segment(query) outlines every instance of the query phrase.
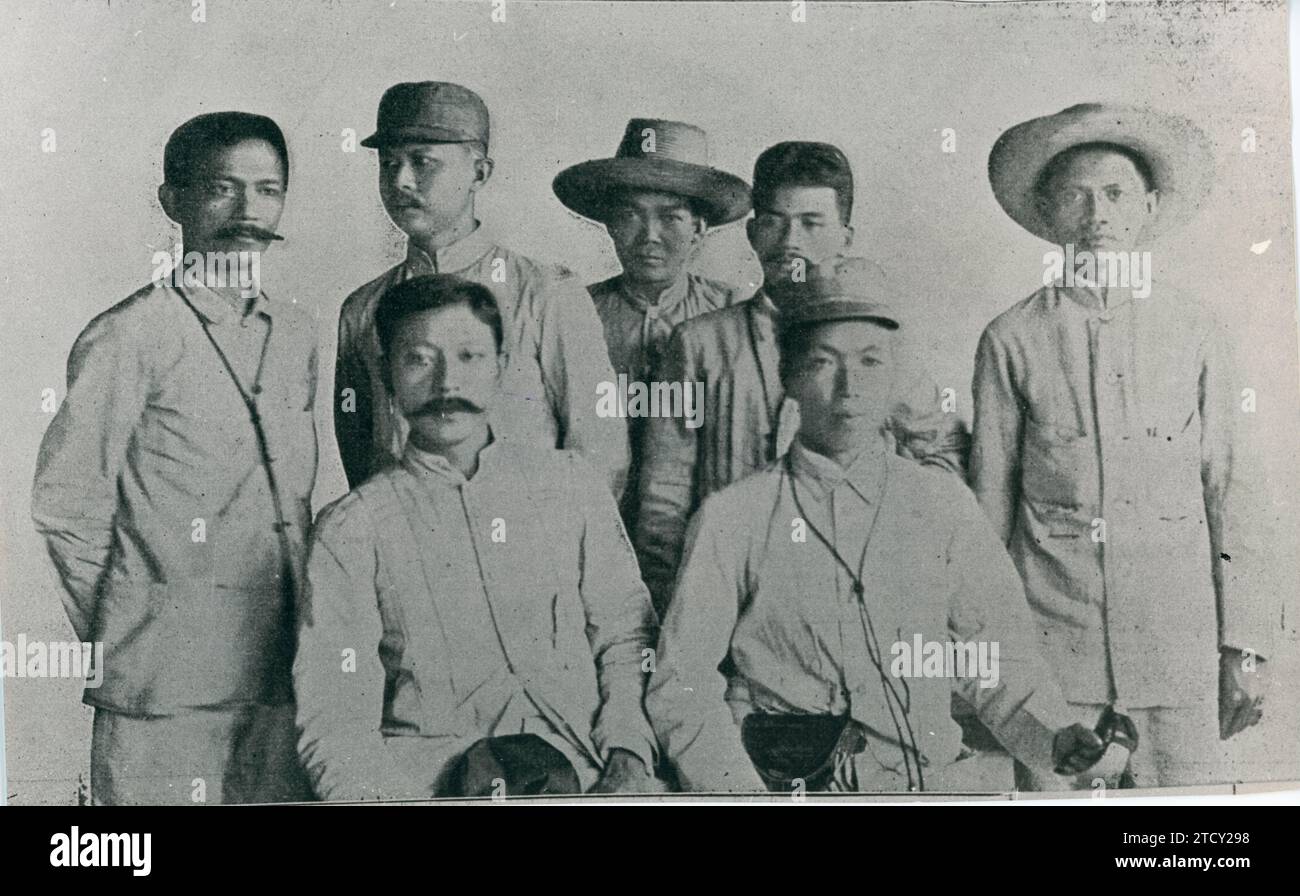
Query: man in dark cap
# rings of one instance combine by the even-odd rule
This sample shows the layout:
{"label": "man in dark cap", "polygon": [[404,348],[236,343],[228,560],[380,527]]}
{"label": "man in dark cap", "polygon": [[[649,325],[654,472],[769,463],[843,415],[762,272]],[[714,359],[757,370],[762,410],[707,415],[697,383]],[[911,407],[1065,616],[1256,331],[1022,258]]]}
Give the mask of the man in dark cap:
{"label": "man in dark cap", "polygon": [[599,321],[580,282],[564,268],[546,265],[499,246],[475,216],[475,198],[494,170],[489,150],[489,116],[482,99],[470,89],[447,82],[399,83],[385,92],[379,107],[377,131],[361,144],[379,151],[379,193],[390,218],[408,237],[407,259],[347,297],[340,316],[335,382],[334,426],[347,477],[353,487],[402,454],[404,423],[388,404],[381,380],[373,313],[381,295],[389,288],[419,274],[451,273],[487,286],[496,296],[506,328],[507,367],[502,391],[511,397],[498,409],[497,434],[547,446],[578,449],[606,476],[616,496],[622,492],[627,466],[627,436],[622,420],[598,418],[595,405],[599,383],[614,381]]}
{"label": "man in dark cap", "polygon": [[[763,268],[764,284],[750,300],[688,320],[673,333],[660,368],[659,377],[670,382],[704,382],[703,423],[694,428],[678,417],[649,419],[640,476],[640,505],[634,537],[643,573],[662,614],[681,555],[687,519],[710,493],[761,468],[784,452],[797,428],[797,404],[786,399],[777,368],[776,338],[782,316],[801,300],[796,286],[811,266],[846,252],[852,241],[853,176],[847,159],[838,148],[825,143],[785,142],[766,149],[755,163],[753,189],[754,216],[747,222],[747,236]],[[913,361],[900,376],[897,403],[890,416],[889,435],[899,453],[951,472],[963,469],[966,434],[957,413],[944,413],[935,384]]]}
{"label": "man in dark cap", "polygon": [[[1139,737],[1127,778],[1136,786],[1202,785],[1228,780],[1223,740],[1260,720],[1271,631],[1280,624],[1259,525],[1265,512],[1252,476],[1241,405],[1242,383],[1221,325],[1207,307],[1190,296],[1113,275],[1128,269],[1097,261],[1146,252],[1156,236],[1189,217],[1208,194],[1214,161],[1206,136],[1191,122],[1144,107],[1083,104],[1017,125],[1000,136],[989,158],[989,175],[996,198],[1014,221],[1079,262],[988,324],[978,347],[974,380],[975,418],[971,473],[974,490],[1022,574],[1043,649],[1072,705],[1093,718],[1106,711],[1129,716]],[[1023,774],[1021,785],[1037,789],[1087,787],[1090,782]]]}
{"label": "man in dark cap", "polygon": [[260,254],[277,236],[290,171],[284,137],[271,119],[239,111],[197,116],[172,133],[164,152],[164,182],[157,193],[165,211],[181,228],[187,262],[184,277],[162,277],[95,318],[79,336],[68,361],[68,394],[41,442],[31,512],[66,587],[65,607],[79,640],[104,644],[100,686],[86,689],[85,702],[95,707],[91,763],[92,799],[101,804],[283,801],[310,797],[296,754],[291,672],[294,647],[296,595],[318,456],[313,416],[316,381],[316,340],[313,321],[292,304],[268,298],[257,286],[210,279],[211,262]]}
{"label": "man in dark cap", "polygon": [[[934,475],[896,455],[886,436],[905,346],[898,342],[899,316],[881,301],[890,293],[875,267],[861,259],[843,259],[811,270],[782,319],[779,371],[787,393],[800,403],[800,427],[787,453],[760,472],[711,494],[691,522],[683,566],[667,613],[646,702],[650,719],[681,784],[691,790],[961,791],[1010,787],[1012,775],[1004,760],[1002,782],[988,783],[982,762],[962,747],[962,729],[949,713],[952,693],[960,693],[1008,749],[1033,768],[1082,770],[1103,757],[1102,740],[1072,719],[1037,650],[1019,578],[970,492],[957,477]],[[906,654],[918,643],[931,653],[947,642],[961,645],[964,665],[935,664]]]}
{"label": "man in dark cap", "polygon": [[[630,120],[614,157],[580,163],[559,173],[554,182],[554,192],[566,207],[605,226],[623,270],[619,275],[588,287],[602,322],[613,368],[630,382],[649,383],[658,380],[658,362],[674,327],[690,319],[744,299],[740,288],[687,271],[708,230],[744,218],[750,207],[749,186],[741,179],[710,166],[706,132],[697,127],[678,121],[640,118]],[[623,516],[630,528],[636,519],[640,449],[645,417],[629,417],[632,462],[622,504]]]}

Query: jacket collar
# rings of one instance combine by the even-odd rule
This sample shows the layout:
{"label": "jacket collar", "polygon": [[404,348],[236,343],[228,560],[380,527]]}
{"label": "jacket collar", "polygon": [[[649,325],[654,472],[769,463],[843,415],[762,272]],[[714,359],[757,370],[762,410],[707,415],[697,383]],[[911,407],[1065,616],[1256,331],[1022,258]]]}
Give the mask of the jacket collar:
{"label": "jacket collar", "polygon": [[254,314],[261,314],[271,317],[274,309],[266,295],[260,290],[246,314],[241,315],[228,299],[204,285],[192,286],[183,285],[175,287],[184,300],[201,316],[209,323],[220,324],[232,319],[250,316]]}
{"label": "jacket collar", "polygon": [[407,253],[405,265],[410,276],[441,273],[453,273],[465,270],[477,262],[496,245],[488,232],[477,220],[474,229],[461,239],[436,251],[432,256],[408,240]]}
{"label": "jacket collar", "polygon": [[872,504],[879,500],[885,469],[890,461],[885,439],[872,440],[847,468],[841,467],[837,462],[808,448],[797,436],[789,448],[791,471],[801,490],[809,494],[821,502],[842,485],[847,485],[865,502]]}
{"label": "jacket collar", "polygon": [[1107,318],[1113,313],[1136,301],[1131,288],[1111,287],[1076,282],[1073,286],[1067,286],[1059,281],[1053,285],[1059,301],[1067,302],[1091,315]]}
{"label": "jacket collar", "polygon": [[[409,470],[423,477],[431,477],[449,487],[460,488],[472,480],[467,478],[442,455],[420,449],[408,438],[403,455],[403,463]],[[475,482],[493,474],[499,464],[502,452],[501,440],[490,432],[490,441],[478,454],[478,467],[472,478]]]}
{"label": "jacket collar", "polygon": [[765,316],[774,323],[779,322],[780,316],[780,311],[761,285],[751,301],[755,303],[752,307],[756,313],[760,313]]}
{"label": "jacket collar", "polygon": [[675,280],[660,293],[656,302],[652,303],[639,294],[629,288],[623,275],[617,275],[613,284],[618,295],[629,305],[642,313],[647,313],[653,306],[661,317],[685,301],[689,292],[689,275],[684,268]]}

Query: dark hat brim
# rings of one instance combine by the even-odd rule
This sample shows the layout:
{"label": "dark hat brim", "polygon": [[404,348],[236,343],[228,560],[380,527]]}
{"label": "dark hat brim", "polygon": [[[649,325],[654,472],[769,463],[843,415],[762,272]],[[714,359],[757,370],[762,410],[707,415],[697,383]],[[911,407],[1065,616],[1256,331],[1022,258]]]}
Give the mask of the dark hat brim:
{"label": "dark hat brim", "polygon": [[890,330],[899,330],[901,325],[899,318],[888,308],[878,303],[865,301],[860,298],[849,296],[832,296],[803,304],[783,314],[782,326],[801,326],[850,320],[864,320],[878,324]]}
{"label": "dark hat brim", "polygon": [[405,143],[482,143],[481,138],[457,129],[434,127],[420,127],[411,126],[376,132],[360,142],[361,146],[374,149]]}
{"label": "dark hat brim", "polygon": [[561,171],[553,181],[553,191],[566,207],[587,218],[603,222],[610,200],[623,190],[636,189],[669,193],[686,197],[697,203],[710,227],[725,224],[744,218],[750,210],[750,186],[740,178],[711,167],[662,158],[608,158],[584,162]]}
{"label": "dark hat brim", "polygon": [[987,170],[996,199],[1009,216],[1030,233],[1053,242],[1048,224],[1042,217],[1036,191],[1040,175],[1050,160],[1060,152],[1084,143],[1105,142],[1127,147],[1146,160],[1159,195],[1156,214],[1150,225],[1153,235],[1190,219],[1209,192],[1214,174],[1214,155],[1206,135],[1188,120],[1143,107],[1090,104],[1018,124],[1001,135],[990,153]]}

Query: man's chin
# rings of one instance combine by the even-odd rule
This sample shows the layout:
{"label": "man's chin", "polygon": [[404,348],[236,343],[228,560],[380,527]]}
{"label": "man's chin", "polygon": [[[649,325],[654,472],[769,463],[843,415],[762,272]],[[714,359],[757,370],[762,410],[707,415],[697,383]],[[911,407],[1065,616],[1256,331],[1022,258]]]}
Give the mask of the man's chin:
{"label": "man's chin", "polygon": [[263,254],[268,248],[271,241],[255,238],[239,238],[223,240],[215,250],[224,253],[252,253]]}
{"label": "man's chin", "polygon": [[435,235],[437,229],[424,209],[404,207],[386,209],[388,215],[393,224],[409,238],[417,240]]}
{"label": "man's chin", "polygon": [[469,412],[454,412],[445,416],[437,415],[425,416],[411,422],[410,433],[412,439],[420,446],[428,445],[439,448],[459,444],[481,430],[482,415]]}

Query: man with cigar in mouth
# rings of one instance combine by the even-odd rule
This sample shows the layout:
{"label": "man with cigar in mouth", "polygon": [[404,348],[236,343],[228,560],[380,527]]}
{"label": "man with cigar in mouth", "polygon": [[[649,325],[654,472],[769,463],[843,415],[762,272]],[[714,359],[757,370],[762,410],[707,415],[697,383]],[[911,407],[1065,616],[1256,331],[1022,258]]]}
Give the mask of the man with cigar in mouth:
{"label": "man with cigar in mouth", "polygon": [[[291,679],[297,586],[318,456],[313,414],[316,380],[316,339],[312,320],[292,305],[222,278],[204,282],[215,265],[196,265],[181,278],[159,278],[94,319],[78,337],[69,358],[67,396],[42,440],[31,511],[66,588],[65,607],[79,641],[104,643],[102,685],[85,691],[84,701],[95,708],[91,763],[92,798],[100,804],[221,803],[297,800],[311,795],[296,755]],[[210,259],[266,251],[282,215],[289,170],[284,134],[271,119],[240,111],[197,116],[173,132],[164,150],[164,182],[157,192],[164,211],[180,226],[187,255]]]}
{"label": "man with cigar in mouth", "polygon": [[[750,300],[687,320],[673,332],[657,377],[668,382],[704,382],[703,425],[691,429],[681,418],[653,418],[648,421],[640,477],[640,508],[634,533],[641,566],[661,616],[670,596],[689,517],[709,494],[761,468],[784,452],[797,428],[797,406],[786,397],[779,377],[776,339],[783,316],[801,301],[799,287],[809,268],[848,251],[852,241],[853,176],[843,151],[826,143],[786,142],[767,148],[756,161],[753,178],[753,216],[746,224],[748,238],[763,268],[764,284]],[[964,462],[965,434],[957,413],[944,413],[933,381],[918,368],[900,372],[897,401],[889,417],[888,435],[898,453],[944,470],[960,471]]]}
{"label": "man with cigar in mouth", "polygon": [[503,390],[505,324],[489,288],[451,275],[423,275],[392,287],[379,301],[374,318],[385,395],[410,429],[402,458],[320,513],[308,561],[308,594],[295,665],[302,756],[320,797],[351,800],[654,790],[655,740],[641,706],[655,619],[613,497],[589,464],[578,453],[497,438],[497,411],[507,405]]}
{"label": "man with cigar in mouth", "polygon": [[548,447],[579,449],[607,477],[614,494],[622,493],[628,464],[626,427],[621,419],[602,419],[595,413],[599,384],[615,381],[599,319],[580,281],[564,268],[540,263],[500,246],[475,215],[475,198],[491,177],[488,109],[477,93],[451,82],[423,82],[395,84],[381,98],[376,132],[361,143],[379,152],[379,193],[390,219],[409,238],[405,260],[349,295],[341,309],[335,379],[334,426],[343,463],[351,488],[400,456],[405,435],[401,418],[387,402],[382,382],[373,313],[385,290],[421,274],[453,274],[488,286],[500,306],[506,334],[507,363],[504,390],[510,410],[502,414],[497,434]]}

